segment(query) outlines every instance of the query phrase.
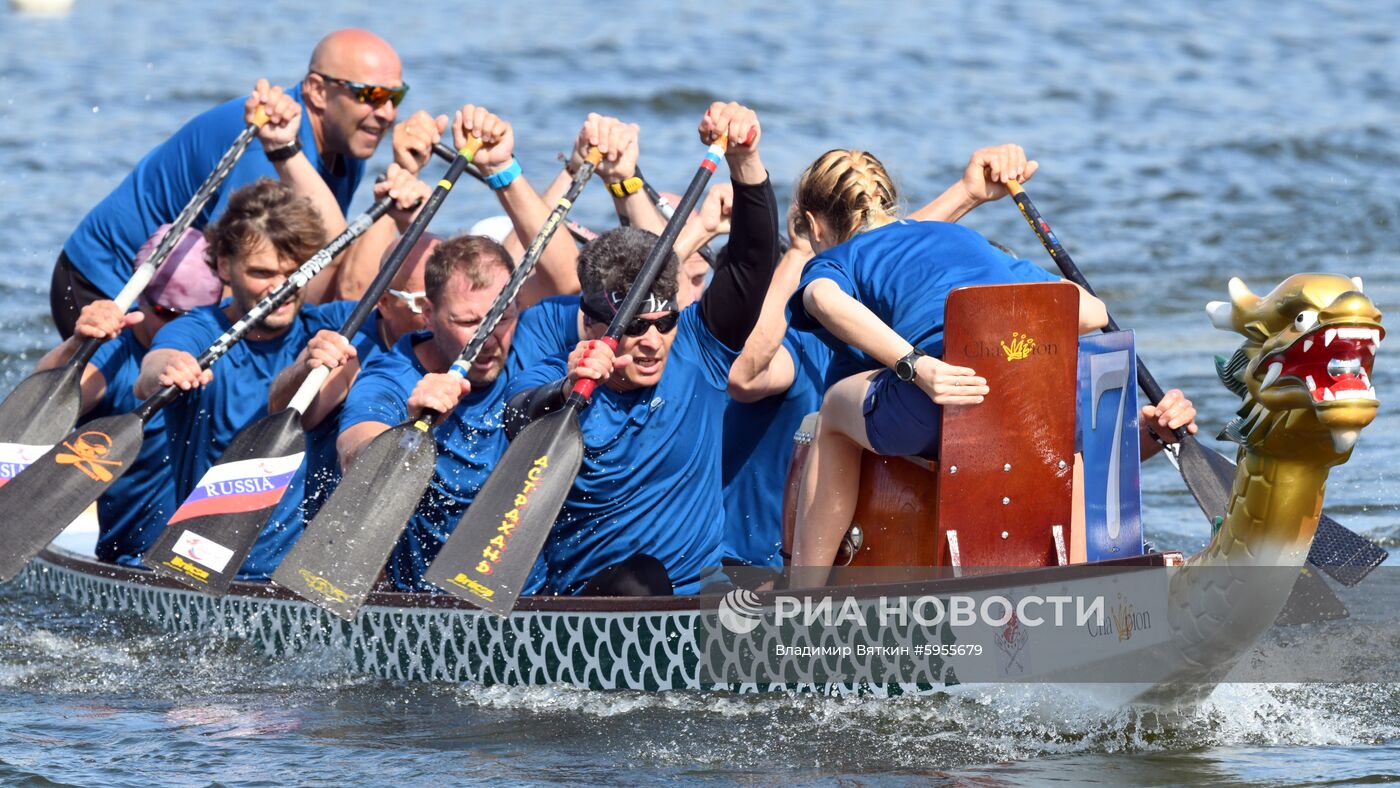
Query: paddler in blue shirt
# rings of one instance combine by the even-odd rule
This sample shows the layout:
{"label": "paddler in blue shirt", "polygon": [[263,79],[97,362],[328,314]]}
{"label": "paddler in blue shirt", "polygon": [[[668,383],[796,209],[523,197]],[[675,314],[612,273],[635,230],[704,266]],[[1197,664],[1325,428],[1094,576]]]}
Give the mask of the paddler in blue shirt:
{"label": "paddler in blue shirt", "polygon": [[[100,338],[109,340],[99,348],[81,375],[82,422],[131,411],[140,404],[133,390],[138,371],[155,334],[171,320],[194,309],[218,302],[224,287],[205,262],[206,244],[202,232],[188,229],[138,299],[135,311],[123,314],[113,300],[97,300],[83,307],[75,327],[75,334],[39,360],[38,371],[65,365],[86,338]],[[140,567],[140,557],[158,536],[176,505],[174,479],[165,462],[169,449],[163,411],[146,421],[141,451],[130,470],[113,483],[98,501],[99,536],[95,554],[100,560]],[[163,225],[139,250],[134,264],[139,267],[151,255],[169,228]]]}
{"label": "paddler in blue shirt", "polygon": [[735,190],[728,259],[698,303],[681,310],[676,302],[678,261],[673,254],[633,323],[627,326],[616,354],[599,340],[657,238],[635,227],[613,230],[586,245],[579,260],[585,339],[566,357],[560,355],[527,369],[511,382],[511,420],[514,428],[562,406],[567,391],[582,377],[602,381],[582,419],[585,451],[582,468],[543,550],[548,564],[547,592],[566,594],[634,595],[696,592],[720,565],[723,519],[720,497],[721,439],[728,371],[756,320],[778,255],[777,202],[758,152],[761,135],[756,114],[741,105],[715,103],[699,125],[703,142],[727,133],[731,142],[726,154]]}
{"label": "paddler in blue shirt", "polygon": [[[130,262],[140,244],[160,226],[173,221],[245,126],[244,99],[239,97],[202,113],[146,155],[116,188],[87,214],[65,243],[53,271],[50,298],[54,321],[64,339],[71,335],[81,306],[98,298],[113,298],[134,270]],[[299,150],[331,191],[343,212],[361,180],[365,163],[395,120],[397,108],[407,90],[398,56],[388,42],[365,30],[347,29],[328,34],[314,49],[305,79],[289,93],[309,117],[299,135],[269,155],[288,157]],[[357,296],[372,278],[379,251],[394,231],[386,219],[356,242],[338,263],[312,283],[311,302]],[[261,177],[277,177],[268,157],[251,150],[241,158],[193,224],[200,229],[226,211],[231,194]]]}

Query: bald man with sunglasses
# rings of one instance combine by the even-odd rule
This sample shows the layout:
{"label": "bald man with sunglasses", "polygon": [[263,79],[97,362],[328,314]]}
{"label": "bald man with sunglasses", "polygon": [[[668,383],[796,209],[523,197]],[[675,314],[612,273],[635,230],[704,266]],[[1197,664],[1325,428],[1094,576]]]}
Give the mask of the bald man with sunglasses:
{"label": "bald man with sunglasses", "polygon": [[[65,243],[53,270],[50,299],[54,321],[64,339],[72,335],[79,311],[89,302],[114,298],[134,271],[131,261],[139,247],[160,225],[173,222],[243,129],[246,95],[230,100],[191,119],[179,131],[147,153],[121,182],[85,216]],[[364,164],[391,128],[407,89],[398,55],[386,41],[367,30],[347,29],[330,33],[315,46],[302,83],[287,92],[300,106],[304,120],[296,138],[284,147],[246,152],[192,224],[199,230],[223,213],[230,194],[262,177],[279,177],[274,164],[303,153],[328,186],[343,215],[365,172]],[[309,295],[313,302],[358,296],[372,277],[379,253],[396,231],[387,217],[345,254]]]}

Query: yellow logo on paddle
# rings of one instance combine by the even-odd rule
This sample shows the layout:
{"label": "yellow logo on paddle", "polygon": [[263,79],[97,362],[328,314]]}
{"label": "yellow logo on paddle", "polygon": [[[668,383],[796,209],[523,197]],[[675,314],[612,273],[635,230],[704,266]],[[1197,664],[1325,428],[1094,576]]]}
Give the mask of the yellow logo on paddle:
{"label": "yellow logo on paddle", "polygon": [[59,464],[73,465],[94,481],[107,482],[113,480],[114,476],[105,466],[119,467],[124,463],[120,461],[101,459],[111,451],[112,441],[110,436],[102,432],[91,431],[80,434],[73,442],[64,441],[62,445],[72,453],[59,453],[54,460]]}
{"label": "yellow logo on paddle", "polygon": [[335,586],[327,579],[302,568],[298,572],[307,584],[309,589],[321,595],[326,601],[336,603],[345,603],[349,598],[349,594]]}
{"label": "yellow logo on paddle", "polygon": [[1008,361],[1016,361],[1026,359],[1034,352],[1036,345],[1035,340],[1019,332],[1013,332],[1010,344],[1004,341],[1000,342],[1000,347],[1006,355]]}

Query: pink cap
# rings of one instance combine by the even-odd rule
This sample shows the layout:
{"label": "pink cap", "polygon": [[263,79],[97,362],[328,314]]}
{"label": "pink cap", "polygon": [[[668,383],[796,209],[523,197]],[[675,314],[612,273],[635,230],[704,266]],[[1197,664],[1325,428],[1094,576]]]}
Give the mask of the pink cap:
{"label": "pink cap", "polygon": [[[188,311],[197,307],[217,303],[222,296],[223,285],[205,260],[207,245],[202,232],[188,228],[143,292],[144,296],[153,303],[173,309]],[[168,224],[160,227],[145,243],[138,252],[134,262],[137,268],[147,260],[170,228]]]}

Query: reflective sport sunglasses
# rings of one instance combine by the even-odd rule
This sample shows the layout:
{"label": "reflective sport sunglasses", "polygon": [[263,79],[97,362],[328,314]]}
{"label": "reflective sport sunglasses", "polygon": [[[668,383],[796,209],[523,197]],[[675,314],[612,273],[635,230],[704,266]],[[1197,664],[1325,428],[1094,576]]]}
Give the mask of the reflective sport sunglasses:
{"label": "reflective sport sunglasses", "polygon": [[410,87],[405,83],[397,87],[391,87],[351,81],[332,77],[320,72],[312,72],[329,83],[343,87],[351,91],[359,103],[371,105],[377,108],[387,101],[392,102],[393,106],[399,107]]}
{"label": "reflective sport sunglasses", "polygon": [[402,291],[391,289],[387,289],[388,293],[402,301],[409,310],[414,314],[423,314],[423,309],[419,299],[426,299],[426,291]]}
{"label": "reflective sport sunglasses", "polygon": [[[680,312],[672,310],[656,318],[635,317],[623,330],[624,335],[632,337],[639,337],[645,335],[650,328],[654,326],[662,334],[667,333],[676,328],[680,316]],[[600,319],[585,308],[585,316],[592,322],[607,323],[608,321]]]}
{"label": "reflective sport sunglasses", "polygon": [[143,297],[142,300],[155,316],[167,321],[172,320],[187,314],[186,310],[183,310],[162,305]]}

